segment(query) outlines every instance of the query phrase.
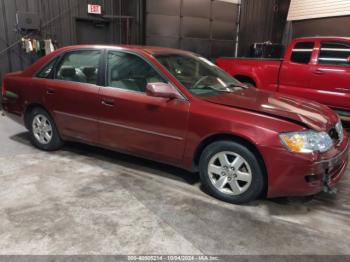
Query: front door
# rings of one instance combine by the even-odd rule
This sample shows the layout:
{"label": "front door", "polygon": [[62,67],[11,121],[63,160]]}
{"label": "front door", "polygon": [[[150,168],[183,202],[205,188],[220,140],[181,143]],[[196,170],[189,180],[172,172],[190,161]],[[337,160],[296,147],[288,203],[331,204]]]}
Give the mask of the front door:
{"label": "front door", "polygon": [[278,91],[282,93],[301,97],[309,99],[313,99],[315,91],[310,85],[311,77],[312,72],[311,71],[310,66],[314,52],[314,42],[297,42],[294,46],[290,52],[286,54],[286,56],[281,66],[279,78],[279,87]]}
{"label": "front door", "polygon": [[138,55],[116,51],[109,51],[107,57],[107,73],[106,86],[101,89],[100,100],[101,115],[100,120],[100,135],[101,143],[113,148],[166,162],[179,163],[182,159],[184,151],[188,119],[189,103],[186,99],[175,99],[171,100],[162,98],[148,96],[145,92],[147,83],[158,82],[165,82],[165,79],[158,73],[155,68]]}
{"label": "front door", "polygon": [[101,50],[80,50],[66,53],[61,60],[55,71],[54,79],[50,80],[46,80],[45,87],[45,104],[53,113],[56,123],[61,131],[61,135],[90,142],[97,142],[98,134],[98,113],[97,109],[99,105],[99,93],[100,87],[98,83],[99,66],[101,57]]}

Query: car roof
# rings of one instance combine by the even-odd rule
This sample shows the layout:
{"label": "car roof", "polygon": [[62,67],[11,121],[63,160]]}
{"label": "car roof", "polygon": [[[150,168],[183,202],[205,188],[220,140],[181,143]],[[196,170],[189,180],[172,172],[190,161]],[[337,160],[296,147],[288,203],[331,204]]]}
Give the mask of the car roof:
{"label": "car roof", "polygon": [[151,55],[165,53],[171,53],[194,54],[191,52],[173,48],[164,47],[152,46],[132,45],[76,45],[72,46],[68,46],[61,48],[65,50],[84,49],[88,48],[109,49],[117,49],[126,51],[130,51],[146,53]]}

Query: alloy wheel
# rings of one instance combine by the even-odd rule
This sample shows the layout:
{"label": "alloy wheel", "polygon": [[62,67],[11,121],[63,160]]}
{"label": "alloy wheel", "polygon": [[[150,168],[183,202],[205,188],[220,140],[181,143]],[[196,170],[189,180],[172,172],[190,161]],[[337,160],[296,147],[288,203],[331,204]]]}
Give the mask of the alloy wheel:
{"label": "alloy wheel", "polygon": [[215,154],[210,160],[208,166],[208,174],[211,182],[216,189],[223,193],[230,195],[239,195],[247,191],[252,181],[252,173],[251,168],[247,161],[240,155],[233,152],[226,151]]}
{"label": "alloy wheel", "polygon": [[53,132],[52,126],[48,118],[42,114],[38,114],[33,118],[32,127],[33,133],[35,138],[39,143],[44,144],[48,144],[52,140]]}

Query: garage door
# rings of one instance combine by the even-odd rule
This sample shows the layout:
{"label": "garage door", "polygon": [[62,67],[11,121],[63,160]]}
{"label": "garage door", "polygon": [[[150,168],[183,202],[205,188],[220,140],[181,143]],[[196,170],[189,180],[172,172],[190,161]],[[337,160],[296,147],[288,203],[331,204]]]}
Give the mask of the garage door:
{"label": "garage door", "polygon": [[207,57],[230,56],[234,56],[236,33],[236,25],[238,14],[238,4],[233,3],[238,1],[184,0],[147,0],[146,29],[146,44],[151,45],[179,48],[199,53]]}

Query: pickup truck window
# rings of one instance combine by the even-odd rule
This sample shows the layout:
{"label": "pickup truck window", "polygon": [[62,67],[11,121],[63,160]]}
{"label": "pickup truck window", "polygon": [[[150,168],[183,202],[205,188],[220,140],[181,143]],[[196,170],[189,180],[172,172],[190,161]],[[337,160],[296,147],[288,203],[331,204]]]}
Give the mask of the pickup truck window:
{"label": "pickup truck window", "polygon": [[322,42],[319,56],[318,61],[319,64],[331,65],[335,65],[350,66],[348,62],[348,58],[350,57],[350,44],[343,43],[337,42]]}
{"label": "pickup truck window", "polygon": [[310,62],[314,46],[314,42],[298,42],[294,47],[292,51],[291,60],[292,62],[297,63],[303,64],[307,64]]}

